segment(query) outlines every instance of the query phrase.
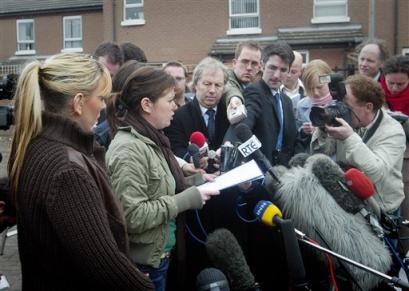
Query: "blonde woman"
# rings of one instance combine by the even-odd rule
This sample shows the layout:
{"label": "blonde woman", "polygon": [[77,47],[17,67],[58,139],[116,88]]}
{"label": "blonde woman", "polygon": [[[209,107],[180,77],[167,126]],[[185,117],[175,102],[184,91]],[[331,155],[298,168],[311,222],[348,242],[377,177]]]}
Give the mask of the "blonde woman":
{"label": "blonde woman", "polygon": [[307,97],[303,98],[297,103],[296,116],[296,125],[298,132],[298,139],[304,148],[303,151],[308,151],[312,135],[315,129],[311,122],[309,117],[312,106],[319,106],[326,107],[333,99],[330,92],[328,78],[324,78],[331,73],[331,68],[327,63],[320,59],[316,59],[311,61],[305,68],[302,77]]}
{"label": "blonde woman", "polygon": [[9,169],[12,193],[18,210],[18,240],[22,271],[23,290],[153,290],[153,285],[149,278],[138,270],[127,257],[128,245],[125,223],[121,209],[112,191],[104,169],[104,150],[95,143],[91,129],[96,122],[100,111],[105,107],[104,98],[111,92],[111,79],[108,70],[91,57],[81,54],[60,54],[47,59],[44,63],[32,62],[25,68],[20,77],[16,91],[15,126]]}

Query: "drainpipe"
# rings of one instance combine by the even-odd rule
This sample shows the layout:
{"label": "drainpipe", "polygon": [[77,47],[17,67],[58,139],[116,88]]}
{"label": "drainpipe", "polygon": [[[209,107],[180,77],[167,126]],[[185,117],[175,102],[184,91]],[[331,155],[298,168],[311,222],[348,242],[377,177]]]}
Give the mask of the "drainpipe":
{"label": "drainpipe", "polygon": [[116,0],[112,0],[112,38],[113,42],[116,42],[117,35],[116,34]]}
{"label": "drainpipe", "polygon": [[368,37],[371,39],[375,38],[376,32],[375,34],[376,30],[375,26],[376,24],[375,18],[376,20],[376,0],[369,0],[369,14],[368,33]]}
{"label": "drainpipe", "polygon": [[395,17],[394,26],[394,53],[395,55],[399,53],[398,51],[399,47],[399,0],[395,0],[394,3],[394,13]]}

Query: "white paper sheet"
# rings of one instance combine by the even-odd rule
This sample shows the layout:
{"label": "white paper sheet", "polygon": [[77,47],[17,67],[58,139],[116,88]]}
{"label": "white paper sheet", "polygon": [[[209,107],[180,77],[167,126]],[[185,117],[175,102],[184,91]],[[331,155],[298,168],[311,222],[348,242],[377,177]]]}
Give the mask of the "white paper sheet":
{"label": "white paper sheet", "polygon": [[225,173],[215,178],[215,181],[206,183],[198,186],[199,190],[203,189],[216,190],[222,190],[241,183],[261,178],[264,176],[262,172],[255,161],[252,160],[248,162]]}

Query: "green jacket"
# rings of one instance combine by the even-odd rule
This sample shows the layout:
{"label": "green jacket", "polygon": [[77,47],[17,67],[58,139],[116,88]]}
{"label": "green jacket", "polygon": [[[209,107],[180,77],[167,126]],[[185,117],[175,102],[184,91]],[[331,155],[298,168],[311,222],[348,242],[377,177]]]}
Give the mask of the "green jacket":
{"label": "green jacket", "polygon": [[222,99],[223,100],[228,104],[229,104],[231,98],[235,96],[241,99],[244,105],[244,100],[243,93],[244,89],[237,78],[233,71],[234,70],[228,70],[228,80],[224,88]]}
{"label": "green jacket", "polygon": [[175,181],[161,150],[152,140],[140,134],[130,127],[120,128],[111,143],[106,155],[107,170],[114,189],[122,204],[127,224],[130,243],[130,254],[135,263],[143,264],[155,267],[159,266],[161,256],[169,236],[169,224],[179,213],[189,209],[202,208],[202,201],[199,192],[196,187],[191,187],[182,192],[175,195]]}

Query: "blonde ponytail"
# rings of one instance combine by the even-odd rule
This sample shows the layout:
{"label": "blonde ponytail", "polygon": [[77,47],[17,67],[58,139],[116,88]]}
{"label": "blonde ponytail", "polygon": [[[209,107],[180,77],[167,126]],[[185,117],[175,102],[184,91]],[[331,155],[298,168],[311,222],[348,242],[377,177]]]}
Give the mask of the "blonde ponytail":
{"label": "blonde ponytail", "polygon": [[15,119],[15,130],[13,138],[11,152],[8,167],[10,182],[10,188],[13,201],[17,187],[21,169],[27,148],[30,141],[33,138],[40,132],[42,127],[41,112],[42,105],[39,82],[39,72],[41,65],[39,62],[32,62],[24,69],[19,78],[15,95],[15,109],[14,113]]}

